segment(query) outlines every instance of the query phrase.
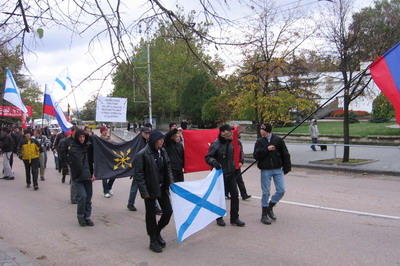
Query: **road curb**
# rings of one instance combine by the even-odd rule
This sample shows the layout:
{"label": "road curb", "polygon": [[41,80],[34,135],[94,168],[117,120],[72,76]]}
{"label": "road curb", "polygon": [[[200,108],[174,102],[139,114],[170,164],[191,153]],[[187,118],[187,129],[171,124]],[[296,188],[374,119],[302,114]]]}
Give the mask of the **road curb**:
{"label": "road curb", "polygon": [[10,246],[9,244],[4,241],[4,240],[0,239],[0,265],[7,265],[12,266],[16,265],[33,266],[39,266],[40,264],[35,260],[25,255],[15,248]]}
{"label": "road curb", "polygon": [[[354,168],[354,166],[352,167],[330,166],[318,165],[314,165],[308,164],[310,165],[300,164],[292,164],[292,167],[303,168],[319,170],[324,170],[341,172],[354,173],[365,173],[369,174],[386,175],[400,176],[400,172],[392,171],[373,170],[369,170]],[[245,162],[250,163],[252,163],[256,160],[249,158],[245,158]]]}

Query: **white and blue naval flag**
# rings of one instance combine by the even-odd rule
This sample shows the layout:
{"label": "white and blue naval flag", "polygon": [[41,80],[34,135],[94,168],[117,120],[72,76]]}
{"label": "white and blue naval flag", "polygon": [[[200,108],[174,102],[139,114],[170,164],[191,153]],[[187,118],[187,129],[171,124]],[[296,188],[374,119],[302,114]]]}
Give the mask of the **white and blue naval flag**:
{"label": "white and blue naval flag", "polygon": [[55,84],[54,88],[59,88],[63,90],[64,91],[70,90],[72,87],[72,80],[68,70],[68,68],[64,68],[59,74],[56,78],[54,82]]}
{"label": "white and blue naval flag", "polygon": [[6,79],[4,93],[4,100],[8,101],[9,102],[18,108],[23,112],[26,114],[28,111],[24,104],[23,104],[19,89],[15,81],[9,68],[6,68]]}
{"label": "white and blue naval flag", "polygon": [[223,177],[222,169],[218,170],[214,168],[205,179],[194,181],[179,182],[172,184],[170,188],[171,200],[178,239],[178,242],[182,242],[186,238],[207,226],[210,223],[219,217],[225,216],[226,212],[226,208]]}

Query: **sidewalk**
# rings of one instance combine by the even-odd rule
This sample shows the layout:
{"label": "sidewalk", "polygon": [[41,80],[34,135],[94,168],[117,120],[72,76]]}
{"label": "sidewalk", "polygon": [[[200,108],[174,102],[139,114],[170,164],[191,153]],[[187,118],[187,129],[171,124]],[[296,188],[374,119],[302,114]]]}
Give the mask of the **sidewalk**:
{"label": "sidewalk", "polygon": [[[372,162],[362,164],[350,165],[335,165],[323,164],[317,161],[327,159],[333,159],[335,156],[335,148],[333,144],[327,144],[328,151],[321,151],[317,145],[317,151],[311,151],[310,144],[302,143],[286,143],[291,156],[292,167],[296,167],[311,168],[315,169],[332,170],[380,174],[393,175],[400,175],[400,162],[398,159],[400,156],[400,147],[392,146],[375,146],[361,145],[350,147],[350,159],[370,159]],[[253,152],[255,141],[243,141],[243,145],[245,154],[252,154]],[[343,154],[343,146],[336,146],[336,158],[342,158]],[[254,159],[246,159],[250,162],[254,162]]]}
{"label": "sidewalk", "polygon": [[4,241],[0,239],[0,265],[15,266],[21,265],[22,266],[36,266],[40,265],[33,259],[25,255],[15,248],[14,248],[10,246]]}
{"label": "sidewalk", "polygon": [[[356,172],[392,175],[400,176],[400,150],[400,146],[378,146],[358,145],[350,148],[350,159],[370,159],[372,162],[354,165],[335,165],[323,164],[317,161],[327,159],[333,159],[335,156],[335,149],[336,151],[336,158],[342,158],[343,154],[343,146],[335,146],[332,144],[327,144],[329,150],[325,151],[312,151],[309,143],[286,143],[291,156],[292,167],[320,169],[325,170]],[[254,147],[255,140],[242,140],[244,152],[246,154],[252,155]],[[113,131],[114,135],[126,141],[131,139],[137,134],[125,131]],[[245,160],[250,163],[255,161],[252,157]]]}

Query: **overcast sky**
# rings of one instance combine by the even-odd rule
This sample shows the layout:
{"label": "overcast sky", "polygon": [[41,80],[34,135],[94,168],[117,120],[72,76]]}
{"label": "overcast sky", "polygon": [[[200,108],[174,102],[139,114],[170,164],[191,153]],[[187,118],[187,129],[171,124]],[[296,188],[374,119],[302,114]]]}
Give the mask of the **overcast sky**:
{"label": "overcast sky", "polygon": [[[89,48],[89,40],[93,36],[93,32],[88,32],[78,36],[71,38],[71,34],[65,30],[57,28],[45,29],[44,30],[44,37],[35,45],[30,46],[35,52],[26,55],[26,63],[33,78],[44,91],[45,83],[49,86],[53,86],[54,80],[62,70],[68,67],[73,83],[76,86],[95,69],[111,58],[112,53],[109,45],[108,40],[104,39]],[[96,73],[93,80],[82,83],[74,92],[76,101],[78,108],[82,108],[85,102],[95,95],[105,96],[112,91],[111,77],[108,78],[101,89],[100,88],[105,75],[111,68],[105,67],[102,72]],[[231,0],[229,9],[216,7],[222,16],[239,21],[247,21],[254,17],[254,12],[243,2],[251,2],[249,1],[237,1]],[[327,1],[307,0],[294,1],[292,0],[279,0],[276,5],[282,6],[282,10],[293,8],[295,4],[311,10],[316,10],[330,5],[331,3]],[[138,1],[127,1],[129,6],[124,7],[124,18],[125,23],[132,23],[142,14],[146,7],[145,0]],[[186,12],[192,9],[201,10],[197,0],[185,1],[183,0],[179,1],[168,0],[162,1],[168,9],[176,10],[175,5],[178,3],[184,7]],[[220,54],[224,59],[233,58],[239,58],[238,51],[232,50],[227,50]],[[373,1],[357,1],[358,8],[368,5]],[[71,94],[66,100],[75,108],[75,101]],[[226,60],[228,65],[236,63],[234,60]],[[145,35],[138,33],[136,41]],[[232,32],[238,31],[235,28]],[[57,98],[62,95],[56,95]]]}

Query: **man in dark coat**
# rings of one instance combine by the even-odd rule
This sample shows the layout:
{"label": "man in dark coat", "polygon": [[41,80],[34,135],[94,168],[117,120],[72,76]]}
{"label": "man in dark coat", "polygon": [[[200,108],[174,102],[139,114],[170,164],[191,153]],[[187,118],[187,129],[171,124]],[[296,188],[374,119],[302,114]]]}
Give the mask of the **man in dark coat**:
{"label": "man in dark coat", "polygon": [[[278,136],[272,133],[272,126],[269,124],[262,124],[260,127],[261,138],[257,140],[254,149],[253,156],[258,161],[257,165],[261,172],[261,179],[262,199],[261,197],[262,211],[261,222],[265,224],[271,224],[271,219],[275,222],[276,217],[273,211],[273,208],[279,200],[283,197],[285,190],[284,176],[291,171],[291,166],[290,155],[284,141]],[[271,181],[272,177],[274,181],[276,191],[269,201]]]}
{"label": "man in dark coat", "polygon": [[[162,248],[166,246],[166,243],[161,236],[160,232],[169,222],[172,215],[172,208],[169,197],[169,187],[173,182],[173,177],[168,156],[163,146],[164,140],[164,135],[157,130],[153,130],[150,135],[149,142],[136,156],[134,162],[134,178],[136,178],[139,190],[143,199],[144,199],[146,210],[146,225],[147,233],[150,237],[150,244],[149,248],[154,252],[162,252]],[[162,210],[162,214],[160,220],[156,222],[156,209],[155,202],[157,199]]]}
{"label": "man in dark coat", "polygon": [[[206,156],[205,157],[206,162],[212,167],[216,168],[217,170],[222,168],[225,182],[227,189],[231,196],[230,224],[242,227],[246,224],[239,219],[239,207],[238,190],[237,186],[235,173],[234,150],[232,143],[232,129],[228,124],[219,127],[219,134],[217,139],[212,143]],[[220,226],[225,226],[225,223],[222,217],[217,219],[217,224]]]}
{"label": "man in dark coat", "polygon": [[[14,144],[13,154],[18,154],[17,153],[17,148],[22,138],[22,135],[19,127],[15,127],[11,135],[13,138],[14,142],[15,146]],[[13,155],[10,158],[10,166],[12,169],[13,165]]]}
{"label": "man in dark coat", "polygon": [[175,128],[171,130],[166,134],[164,146],[167,152],[171,162],[171,167],[175,182],[180,182],[184,181],[184,176],[183,172],[184,164],[184,150],[183,146],[181,142],[181,137],[179,133],[177,128]]}
{"label": "man in dark coat", "polygon": [[[137,193],[138,188],[137,184],[136,179],[132,177],[132,181],[130,189],[130,191],[127,208],[131,211],[137,211],[137,209],[135,206],[135,201]],[[146,145],[148,141],[150,134],[150,130],[146,127],[141,127],[140,130],[139,135],[136,137],[140,138],[140,142],[139,146],[138,151],[142,150]]]}
{"label": "man in dark coat", "polygon": [[70,144],[70,148],[68,152],[68,159],[70,166],[71,170],[70,174],[71,174],[72,181],[75,185],[77,206],[77,217],[79,225],[84,226],[93,226],[94,224],[90,218],[92,209],[92,203],[91,201],[93,192],[92,183],[95,179],[90,170],[90,164],[94,162],[89,161],[88,148],[88,143],[89,136],[85,134],[83,130],[79,129],[75,131],[75,135]]}

